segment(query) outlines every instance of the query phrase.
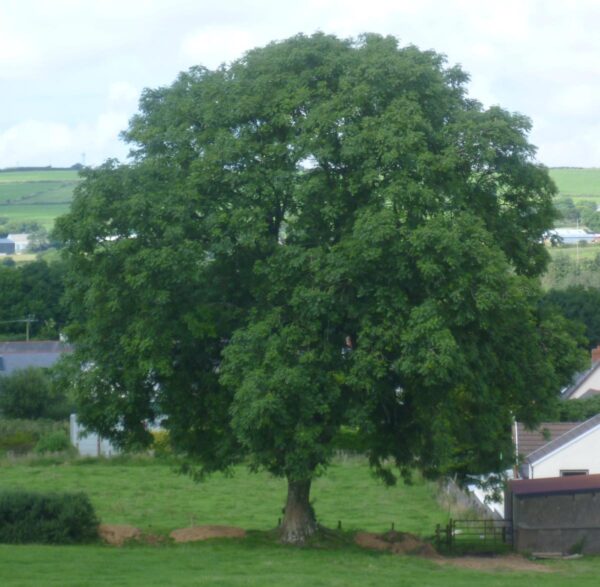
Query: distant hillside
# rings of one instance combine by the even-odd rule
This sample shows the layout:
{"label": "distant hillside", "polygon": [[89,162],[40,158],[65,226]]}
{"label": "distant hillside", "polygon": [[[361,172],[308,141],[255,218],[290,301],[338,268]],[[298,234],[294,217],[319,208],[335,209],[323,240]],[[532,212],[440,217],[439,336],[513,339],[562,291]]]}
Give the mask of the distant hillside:
{"label": "distant hillside", "polygon": [[586,199],[597,201],[600,205],[600,168],[552,168],[549,170],[552,178],[558,187],[560,196],[573,198],[573,200]]}
{"label": "distant hillside", "polygon": [[[73,191],[80,180],[77,171],[82,167],[78,164],[68,168],[32,167],[23,167],[0,170],[0,219],[7,219],[11,222],[37,222],[50,229],[56,217],[68,211],[73,195]],[[587,199],[597,201],[600,205],[600,168],[550,168],[550,174],[557,185],[561,196],[581,200]]]}
{"label": "distant hillside", "polygon": [[36,222],[47,228],[51,228],[56,217],[67,212],[73,197],[73,191],[80,180],[77,169],[38,168],[19,168],[0,171],[0,224],[8,223],[13,226],[25,222]]}

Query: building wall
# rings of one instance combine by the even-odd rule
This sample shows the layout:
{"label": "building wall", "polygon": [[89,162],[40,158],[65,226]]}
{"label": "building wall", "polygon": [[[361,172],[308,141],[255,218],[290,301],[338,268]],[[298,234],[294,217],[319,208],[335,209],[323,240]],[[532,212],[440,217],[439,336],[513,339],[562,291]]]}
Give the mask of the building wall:
{"label": "building wall", "polygon": [[589,492],[568,494],[512,496],[513,541],[516,549],[521,552],[571,553],[578,552],[589,554],[600,554],[600,493]]}
{"label": "building wall", "polygon": [[590,389],[600,390],[600,369],[596,369],[580,386],[569,398],[571,400],[580,398],[583,395]]}
{"label": "building wall", "polygon": [[84,427],[79,424],[77,420],[76,414],[71,414],[70,419],[70,439],[72,444],[81,456],[90,456],[94,457],[105,456],[113,456],[119,452],[108,440],[100,437],[95,433],[87,431]]}
{"label": "building wall", "polygon": [[587,470],[589,474],[595,474],[600,473],[600,425],[587,434],[577,439],[571,444],[564,447],[557,452],[547,457],[540,462],[532,465],[531,478],[544,478],[561,476],[561,470]]}

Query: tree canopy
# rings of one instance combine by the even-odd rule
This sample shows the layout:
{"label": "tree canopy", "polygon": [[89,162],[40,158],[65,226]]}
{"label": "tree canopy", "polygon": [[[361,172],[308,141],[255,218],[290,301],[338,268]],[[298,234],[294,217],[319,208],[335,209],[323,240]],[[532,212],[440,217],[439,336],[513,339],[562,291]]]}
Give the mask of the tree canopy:
{"label": "tree canopy", "polygon": [[248,52],[239,60],[213,71],[199,66],[181,74],[171,86],[146,91],[124,137],[132,146],[132,163],[107,162],[99,168],[86,170],[69,214],[56,223],[70,265],[71,337],[86,368],[80,375],[82,420],[118,442],[144,442],[149,436],[144,424],[160,415],[176,449],[198,461],[205,471],[221,469],[241,460],[289,479],[289,492],[282,532],[284,541],[301,541],[317,529],[309,502],[310,482],[330,460],[340,428],[349,427],[360,437],[374,469],[388,481],[416,466],[432,474],[485,472],[505,468],[512,458],[510,427],[513,418],[535,424],[549,399],[566,383],[580,356],[563,320],[540,308],[538,278],[548,262],[541,235],[553,224],[555,188],[528,141],[529,119],[496,107],[487,109],[467,96],[467,75],[458,67],[448,67],[443,56],[373,34],[347,41],[319,33],[309,37],[301,35]]}

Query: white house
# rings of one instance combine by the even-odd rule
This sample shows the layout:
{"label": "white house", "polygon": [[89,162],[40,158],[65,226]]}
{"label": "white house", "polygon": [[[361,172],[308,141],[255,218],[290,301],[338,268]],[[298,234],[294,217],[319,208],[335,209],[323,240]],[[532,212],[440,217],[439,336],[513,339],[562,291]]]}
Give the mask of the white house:
{"label": "white house", "polygon": [[577,475],[600,474],[600,413],[584,422],[570,423],[566,422],[541,424],[535,431],[527,431],[520,422],[515,425],[515,443],[516,451],[519,456],[519,476],[527,479],[556,477]]}
{"label": "white house", "polygon": [[582,373],[577,374],[571,385],[563,390],[562,389],[561,395],[563,399],[578,399],[587,398],[600,393],[600,345],[591,351],[591,367]]}

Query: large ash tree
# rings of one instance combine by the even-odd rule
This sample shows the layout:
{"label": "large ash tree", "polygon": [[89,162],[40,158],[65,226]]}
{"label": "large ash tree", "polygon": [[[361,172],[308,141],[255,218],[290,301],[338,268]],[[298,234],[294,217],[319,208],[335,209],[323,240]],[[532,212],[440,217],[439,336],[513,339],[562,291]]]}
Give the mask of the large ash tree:
{"label": "large ash tree", "polygon": [[548,262],[541,235],[552,224],[554,187],[527,140],[529,119],[494,106],[488,110],[466,96],[467,75],[458,67],[447,67],[443,56],[371,34],[351,41],[320,34],[296,37],[251,51],[236,62],[213,71],[198,66],[181,75],[171,86],[143,92],[138,113],[123,136],[132,145],[132,164],[108,163],[85,172],[70,213],[56,223],[70,263],[71,336],[84,367],[80,374],[81,417],[88,425],[124,444],[149,442],[146,422],[161,415],[175,447],[208,473],[242,461],[288,480],[288,495],[281,531],[282,541],[301,543],[318,528],[309,500],[311,481],[329,463],[341,428],[356,435],[376,472],[388,482],[416,467],[430,474],[466,474],[500,470],[511,463],[510,425],[514,417],[533,424],[576,365],[578,355],[566,323],[542,310],[537,280]]}

